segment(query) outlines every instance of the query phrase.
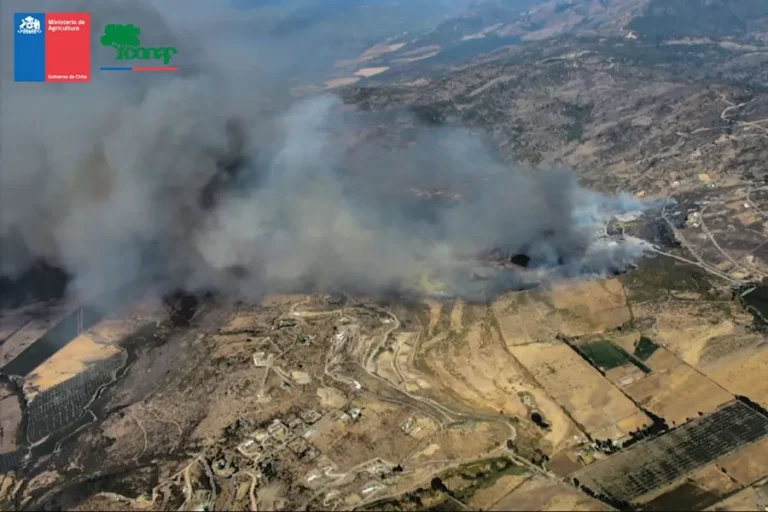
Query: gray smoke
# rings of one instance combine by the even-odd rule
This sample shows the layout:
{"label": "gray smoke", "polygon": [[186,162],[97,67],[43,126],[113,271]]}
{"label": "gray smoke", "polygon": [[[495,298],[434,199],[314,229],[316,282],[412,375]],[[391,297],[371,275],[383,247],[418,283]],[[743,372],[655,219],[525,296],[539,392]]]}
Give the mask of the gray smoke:
{"label": "gray smoke", "polygon": [[[644,208],[625,198],[608,198],[581,188],[573,174],[560,171],[525,174],[495,160],[476,135],[458,129],[410,129],[407,141],[364,136],[381,120],[344,107],[333,96],[321,95],[281,107],[266,96],[277,84],[274,74],[263,84],[258,69],[249,72],[246,61],[217,63],[206,50],[211,35],[197,39],[143,4],[120,2],[50,2],[3,2],[3,20],[12,19],[11,11],[92,11],[95,67],[99,65],[98,33],[106,23],[135,23],[145,32],[168,34],[158,42],[177,45],[183,73],[158,76],[94,71],[91,84],[29,84],[12,82],[11,30],[2,31],[2,83],[0,99],[0,274],[14,277],[42,258],[73,273],[72,292],[81,300],[101,300],[129,285],[150,283],[161,293],[181,287],[191,290],[213,290],[250,297],[272,292],[344,289],[368,293],[392,290],[466,295],[471,298],[564,275],[607,272],[633,262],[643,253],[643,246],[604,243],[596,239],[608,213]],[[481,267],[477,256],[496,247],[528,254],[544,271],[521,273]],[[248,55],[247,40],[235,39],[220,43],[217,55]]]}

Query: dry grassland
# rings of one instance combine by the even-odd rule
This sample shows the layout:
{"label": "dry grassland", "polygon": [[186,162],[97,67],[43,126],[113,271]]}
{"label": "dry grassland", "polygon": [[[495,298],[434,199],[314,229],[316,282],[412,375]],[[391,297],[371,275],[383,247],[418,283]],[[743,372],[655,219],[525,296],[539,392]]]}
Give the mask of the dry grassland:
{"label": "dry grassland", "polygon": [[622,283],[616,279],[581,282],[572,282],[556,285],[549,292],[535,291],[515,292],[502,297],[493,304],[493,310],[498,320],[505,342],[510,346],[552,339],[558,334],[574,337],[600,333],[617,327],[630,320],[630,313],[626,303]]}
{"label": "dry grassland", "polygon": [[516,474],[514,475],[506,475],[501,477],[490,486],[479,490],[470,498],[468,505],[475,510],[488,510],[501,500],[508,494],[525,482],[531,476],[527,474]]}
{"label": "dry grassland", "polygon": [[538,383],[593,437],[603,439],[622,437],[637,429],[650,425],[651,420],[596,370],[585,361],[572,349],[560,340],[547,343],[541,343],[510,347],[510,353],[531,372]]}
{"label": "dry grassland", "polygon": [[[551,397],[531,379],[524,368],[509,354],[498,332],[490,323],[492,318],[485,307],[465,305],[459,302],[450,313],[451,328],[465,327],[460,334],[455,334],[437,343],[424,342],[419,354],[419,366],[431,376],[432,389],[430,395],[445,403],[457,402],[478,412],[496,414],[500,413],[508,417],[528,417],[532,410],[538,410],[551,425],[551,430],[545,434],[543,441],[549,445],[546,449],[556,451],[572,444],[583,438],[578,428]],[[482,318],[466,326],[466,319]],[[529,395],[529,405],[523,402],[523,395]]]}
{"label": "dry grassland", "polygon": [[[624,392],[640,405],[666,420],[670,426],[676,426],[696,417],[701,413],[713,412],[719,406],[732,400],[733,396],[692,368],[684,364],[663,347],[659,347],[646,363],[654,372],[623,387]],[[656,364],[657,359],[660,363]]]}
{"label": "dry grassland", "polygon": [[338,69],[340,68],[356,66],[368,61],[389,53],[394,52],[404,47],[407,43],[396,43],[392,44],[382,43],[378,43],[364,51],[358,58],[348,59],[341,59],[334,62],[334,68]]}
{"label": "dry grassland", "polygon": [[329,80],[325,82],[326,88],[330,89],[344,86],[353,84],[360,80],[360,77],[343,77],[340,78]]}
{"label": "dry grassland", "polygon": [[375,67],[363,68],[356,71],[354,75],[358,77],[364,77],[366,78],[380,74],[388,70],[390,68],[385,66],[386,67]]}
{"label": "dry grassland", "polygon": [[711,464],[698,470],[690,475],[688,479],[696,484],[700,488],[722,496],[726,495],[739,489],[741,487],[719,469],[719,464]]}
{"label": "dry grassland", "polygon": [[16,442],[16,438],[22,418],[22,413],[19,402],[16,396],[6,396],[0,400],[0,453],[6,453],[14,451],[17,447]]}
{"label": "dry grassland", "polygon": [[768,346],[762,341],[750,347],[735,351],[728,356],[701,368],[702,372],[723,387],[732,393],[746,396],[764,407],[768,407],[768,353]]}
{"label": "dry grassland", "polygon": [[669,371],[683,364],[681,360],[673,353],[663,347],[658,347],[656,351],[643,363],[647,366],[654,372],[664,372]]}
{"label": "dry grassland", "polygon": [[408,43],[396,43],[392,44],[380,43],[373,46],[365,51],[361,54],[360,59],[365,60],[369,60],[380,56],[384,54],[396,51],[403,47]]}
{"label": "dry grassland", "polygon": [[736,304],[717,304],[696,302],[688,303],[682,301],[665,303],[644,303],[634,307],[635,318],[650,317],[655,319],[655,327],[652,332],[644,332],[654,340],[669,349],[689,365],[699,368],[704,364],[715,360],[741,346],[748,346],[761,337],[749,332],[745,326],[752,324],[752,318],[739,309]]}
{"label": "dry grassland", "polygon": [[27,380],[35,390],[29,398],[39,391],[45,390],[70,378],[85,370],[90,363],[106,359],[121,352],[117,343],[134,332],[142,325],[151,322],[158,322],[167,317],[166,312],[158,302],[146,300],[112,313],[71,341],[33,371]]}
{"label": "dry grassland", "polygon": [[[339,472],[344,472],[359,464],[375,458],[379,458],[396,464],[417,448],[422,441],[404,432],[400,427],[411,416],[413,411],[368,398],[358,398],[351,404],[362,409],[362,415],[354,422],[340,418],[341,414],[333,413],[326,416],[313,426],[316,433],[309,437],[309,441],[316,446],[339,466]],[[435,425],[427,421],[420,422],[423,429],[434,429]]]}
{"label": "dry grassland", "polygon": [[623,389],[625,393],[627,392],[626,387],[642,379],[646,378],[646,374],[636,366],[630,363],[605,371],[605,377],[614,385]]}
{"label": "dry grassland", "polygon": [[594,511],[611,510],[609,507],[559,482],[537,475],[526,481],[511,493],[499,501],[491,510],[519,511],[560,511],[564,510],[579,511]]}
{"label": "dry grassland", "polygon": [[439,302],[432,300],[424,300],[425,304],[429,307],[429,321],[428,328],[426,333],[427,337],[432,337],[436,335],[435,330],[440,320],[443,304]]}
{"label": "dry grassland", "polygon": [[337,443],[339,438],[345,433],[347,425],[340,419],[343,413],[341,410],[334,410],[315,423],[305,434],[305,438],[318,448],[321,452],[326,453]]}
{"label": "dry grassland", "polygon": [[[401,385],[402,381],[395,369],[394,362],[394,353],[390,351],[382,351],[376,358],[374,362],[375,364],[373,371],[378,375],[385,379],[389,382],[397,386]],[[411,392],[413,389],[409,389]]]}
{"label": "dry grassland", "polygon": [[144,325],[150,322],[159,322],[168,317],[167,314],[163,308],[158,305],[154,307],[150,305],[146,304],[137,306],[128,310],[122,310],[108,316],[87,330],[87,334],[95,341],[99,343],[110,344],[115,344],[128,336]]}
{"label": "dry grassland", "polygon": [[391,63],[398,63],[398,64],[414,62],[427,59],[435,56],[441,53],[439,51],[433,51],[416,57],[404,58],[399,58],[391,60]]}
{"label": "dry grassland", "polygon": [[504,424],[486,422],[472,421],[441,431],[431,438],[428,444],[412,457],[410,463],[416,465],[428,462],[459,460],[467,459],[471,460],[486,456],[491,452],[504,444],[509,437],[509,430]]}
{"label": "dry grassland", "polygon": [[720,470],[718,466],[714,463],[703,467],[688,475],[677,479],[669,484],[637,498],[633,501],[642,504],[648,503],[666,494],[674,492],[680,487],[685,484],[690,484],[704,491],[720,496],[724,496],[732,492],[736,491],[741,487]]}
{"label": "dry grassland", "polygon": [[317,389],[316,394],[320,401],[320,406],[325,409],[338,409],[342,407],[346,404],[347,400],[346,396],[342,392],[335,388],[329,388],[323,387]]}
{"label": "dry grassland", "polygon": [[230,333],[250,330],[256,328],[260,323],[259,319],[255,314],[239,313],[234,315],[226,325],[219,330],[223,333]]}
{"label": "dry grassland", "polygon": [[254,347],[263,348],[266,352],[271,348],[266,341],[263,343],[254,342],[252,337],[248,334],[237,334],[235,335],[212,335],[205,338],[206,343],[213,347],[210,357],[213,359],[234,357],[238,355],[253,351]]}
{"label": "dry grassland", "polygon": [[18,330],[31,321],[35,308],[31,307],[27,307],[14,310],[0,311],[0,341],[4,340],[9,337]]}
{"label": "dry grassland", "polygon": [[73,309],[59,308],[50,312],[48,318],[42,319],[37,319],[27,323],[7,339],[0,346],[0,366],[3,366],[23,352],[29,346],[40,338],[60,321],[66,317]]}
{"label": "dry grassland", "polygon": [[726,499],[706,509],[707,511],[720,512],[729,512],[733,511],[746,512],[750,511],[759,512],[763,512],[763,508],[759,504],[759,497],[756,490],[751,487],[747,487]]}
{"label": "dry grassland", "polygon": [[77,337],[44,362],[34,370],[25,381],[32,386],[27,398],[30,399],[40,391],[46,390],[71,378],[84,371],[91,363],[107,359],[120,353],[121,349],[116,346],[97,342],[91,335],[86,333]]}
{"label": "dry grassland", "polygon": [[572,448],[567,450],[564,450],[551,457],[547,464],[547,468],[560,477],[565,477],[585,466],[579,459],[576,448]]}
{"label": "dry grassland", "polygon": [[717,465],[724,469],[730,477],[745,486],[749,485],[768,475],[768,436],[761,440],[743,447],[717,462]]}
{"label": "dry grassland", "polygon": [[454,305],[450,315],[451,323],[451,331],[459,331],[464,327],[462,322],[464,314],[464,309],[465,303],[459,299]]}
{"label": "dry grassland", "polygon": [[[404,381],[405,389],[409,392],[413,392],[421,390],[428,390],[432,388],[429,378],[414,368],[413,364],[415,355],[415,351],[420,338],[421,334],[417,332],[403,332],[395,335],[397,343],[392,364],[392,370],[398,371],[396,383]],[[395,370],[395,362],[398,368]]]}
{"label": "dry grassland", "polygon": [[219,328],[220,334],[233,334],[242,333],[243,331],[256,330],[263,328],[266,319],[273,312],[265,312],[265,308],[277,311],[288,311],[292,305],[305,302],[308,298],[306,295],[271,295],[264,298],[261,304],[255,307],[243,307],[234,312],[229,318],[227,323]]}
{"label": "dry grassland", "polygon": [[[653,331],[646,334],[705,375],[730,393],[745,396],[764,406],[768,406],[768,379],[763,378],[768,372],[768,347],[765,343],[762,335],[747,328],[753,320],[749,315],[740,310],[736,304],[691,304],[671,303],[663,305],[646,303],[635,308],[636,315],[655,317],[656,321]],[[649,366],[656,371],[654,364],[655,353],[648,362]],[[728,315],[724,315],[723,306],[728,308]]]}

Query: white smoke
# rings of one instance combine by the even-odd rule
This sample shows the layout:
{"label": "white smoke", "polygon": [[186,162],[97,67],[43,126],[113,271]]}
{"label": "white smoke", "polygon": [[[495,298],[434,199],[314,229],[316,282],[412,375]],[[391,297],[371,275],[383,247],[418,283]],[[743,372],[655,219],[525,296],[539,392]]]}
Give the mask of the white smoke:
{"label": "white smoke", "polygon": [[[605,272],[628,265],[642,254],[644,247],[601,243],[595,233],[609,213],[643,209],[640,202],[607,198],[581,188],[573,175],[563,171],[528,175],[494,161],[475,135],[452,129],[422,129],[409,144],[394,147],[376,140],[361,141],[361,129],[373,125],[367,114],[343,110],[338,100],[325,94],[284,107],[270,103],[259,75],[242,67],[231,73],[204,57],[206,45],[174,38],[186,65],[179,76],[140,76],[125,72],[119,78],[95,71],[91,84],[13,84],[9,59],[3,59],[0,95],[0,273],[16,277],[39,258],[62,267],[74,276],[70,290],[82,300],[94,300],[136,283],[152,283],[160,294],[179,287],[256,296],[272,291],[347,289],[369,292],[417,289],[425,276],[441,281],[446,293],[476,296],[525,283],[526,278],[508,271],[489,271],[492,284],[472,282],[479,252],[497,247],[526,252],[536,264],[552,267],[551,276]],[[62,2],[58,11],[91,10],[95,39],[105,23],[133,23],[143,28],[169,26],[147,6],[121,2]],[[432,190],[460,196],[456,201],[426,201],[422,195]],[[246,45],[227,40],[235,55],[248,54]],[[14,5],[20,11],[19,2],[3,3],[3,20]],[[11,35],[5,32],[1,44],[6,57]],[[33,11],[35,2],[26,2],[22,10]]]}

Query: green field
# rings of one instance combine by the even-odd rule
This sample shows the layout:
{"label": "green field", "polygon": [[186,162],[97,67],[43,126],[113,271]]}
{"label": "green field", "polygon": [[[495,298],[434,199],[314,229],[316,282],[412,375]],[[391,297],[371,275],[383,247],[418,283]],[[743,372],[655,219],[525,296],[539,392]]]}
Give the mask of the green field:
{"label": "green field", "polygon": [[602,340],[579,347],[584,354],[597,366],[603,370],[609,370],[631,362],[631,357],[624,350],[607,340]]}
{"label": "green field", "polygon": [[650,369],[643,364],[620,347],[608,340],[602,340],[578,347],[581,352],[596,366],[604,371],[619,367],[628,363],[633,364],[645,373],[650,373]]}
{"label": "green field", "polygon": [[634,356],[643,361],[645,361],[658,349],[658,345],[649,338],[642,335],[639,341],[635,344]]}

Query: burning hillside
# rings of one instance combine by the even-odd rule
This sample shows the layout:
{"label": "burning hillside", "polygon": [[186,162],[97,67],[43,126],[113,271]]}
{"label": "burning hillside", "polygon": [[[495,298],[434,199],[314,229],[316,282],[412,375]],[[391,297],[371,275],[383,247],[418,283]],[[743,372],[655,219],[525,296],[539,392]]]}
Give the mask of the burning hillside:
{"label": "burning hillside", "polygon": [[[370,114],[342,109],[336,97],[322,95],[302,100],[282,110],[274,106],[269,113],[255,106],[256,91],[235,87],[241,79],[206,68],[201,58],[198,71],[185,76],[148,79],[133,76],[121,83],[97,76],[85,94],[69,88],[33,88],[9,82],[2,90],[2,124],[6,150],[1,154],[0,259],[4,275],[20,275],[39,260],[63,269],[73,277],[69,289],[82,301],[100,300],[134,282],[151,283],[161,295],[179,289],[251,296],[272,292],[342,289],[371,293],[412,288],[425,275],[441,280],[448,294],[476,297],[479,291],[467,283],[477,266],[477,250],[499,247],[527,255],[535,266],[556,268],[556,277],[580,272],[601,273],[641,254],[636,247],[595,245],[595,228],[616,202],[583,189],[571,173],[558,171],[525,173],[497,160],[475,133],[430,125],[411,132],[408,144],[393,147],[371,138],[357,143],[351,163],[343,135],[372,125]],[[443,195],[406,193],[410,190],[461,191],[460,200]],[[108,3],[92,16],[96,25],[109,15]],[[495,276],[500,287],[513,286],[517,277]],[[133,14],[137,21],[157,15],[138,7]],[[47,122],[42,131],[37,120],[44,115]]]}

